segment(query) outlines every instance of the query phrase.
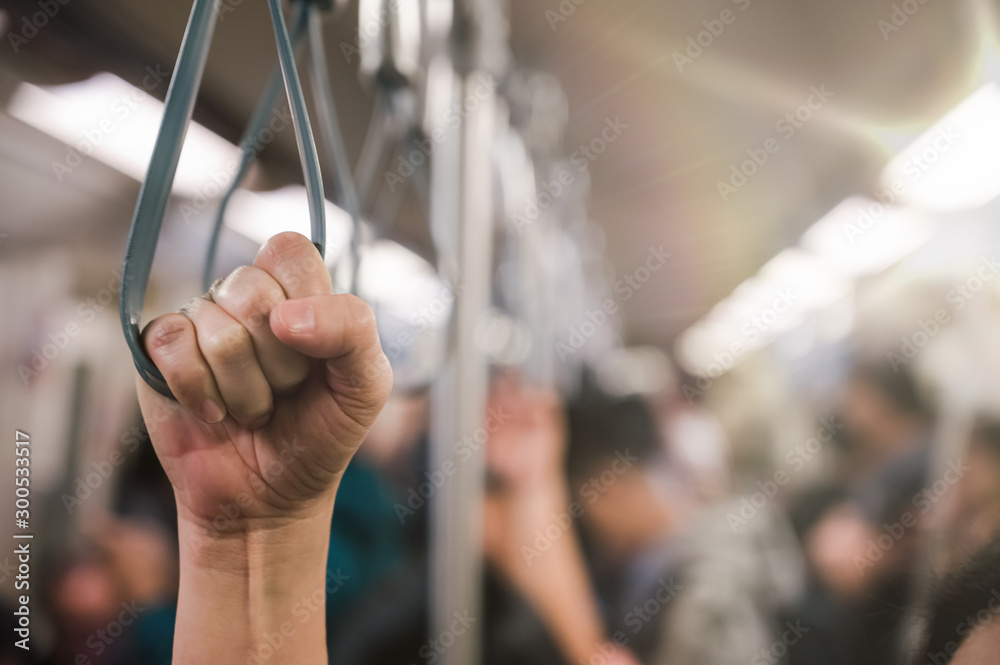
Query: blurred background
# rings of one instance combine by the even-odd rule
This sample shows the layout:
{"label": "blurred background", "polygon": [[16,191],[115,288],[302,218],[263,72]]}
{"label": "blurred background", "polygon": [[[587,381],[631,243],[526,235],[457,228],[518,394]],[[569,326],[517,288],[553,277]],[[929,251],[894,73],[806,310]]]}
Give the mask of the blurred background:
{"label": "blurred background", "polygon": [[[1000,322],[1000,3],[989,1],[546,0],[335,2],[322,23],[328,76],[364,222],[353,230],[330,149],[319,141],[328,201],[326,261],[340,290],[354,290],[373,305],[397,382],[393,397],[341,486],[331,540],[326,616],[331,663],[423,663],[903,663],[916,645],[939,577],[984,548],[1000,524],[1000,356],[993,341]],[[158,129],[191,3],[114,0],[0,0],[0,355],[0,415],[9,439],[17,429],[31,434],[32,650],[0,644],[0,663],[169,663],[177,581],[173,495],[153,452],[135,398],[134,371],[117,312],[126,237]],[[179,307],[198,294],[213,222],[240,155],[239,143],[277,58],[271,20],[262,0],[224,0],[151,270],[144,320]],[[310,229],[303,176],[286,102],[280,102],[245,180],[228,202],[213,278],[251,261],[261,243],[278,231]],[[16,556],[0,548],[1,623],[14,627]],[[0,497],[15,498],[15,445],[0,450]],[[314,127],[318,122],[306,56],[299,57]],[[17,533],[13,510],[3,510],[0,534]]]}

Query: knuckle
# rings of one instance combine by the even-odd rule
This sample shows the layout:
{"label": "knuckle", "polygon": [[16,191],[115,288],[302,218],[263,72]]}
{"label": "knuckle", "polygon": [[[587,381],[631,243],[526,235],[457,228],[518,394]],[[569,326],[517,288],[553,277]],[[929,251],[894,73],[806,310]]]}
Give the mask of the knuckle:
{"label": "knuckle", "polygon": [[281,300],[278,294],[262,287],[254,289],[243,289],[232,294],[225,302],[225,309],[236,318],[253,328],[258,329],[268,325],[270,313]]}
{"label": "knuckle", "polygon": [[254,305],[245,310],[242,315],[248,326],[254,329],[270,329],[270,313],[279,303],[281,300],[275,297],[256,301]]}
{"label": "knuckle", "polygon": [[274,392],[281,394],[289,392],[300,385],[308,376],[309,372],[309,364],[304,360],[300,362],[287,363],[282,372],[269,381]]}
{"label": "knuckle", "polygon": [[228,294],[238,287],[239,283],[243,280],[250,269],[248,266],[240,266],[231,272],[229,275],[214,282],[210,288],[208,293],[217,301],[221,298],[225,298]]}
{"label": "knuckle", "polygon": [[200,364],[192,364],[188,366],[171,366],[163,371],[164,377],[180,403],[199,404],[207,392],[208,384],[212,378],[206,367]]}
{"label": "knuckle", "polygon": [[276,276],[284,287],[296,291],[310,286],[317,294],[327,292],[329,287],[329,274],[320,254],[310,240],[300,234],[293,232],[285,232],[272,237],[261,250],[255,264],[266,268]]}
{"label": "knuckle", "polygon": [[242,266],[229,275],[214,292],[215,301],[231,315],[255,329],[268,325],[270,312],[282,299],[284,295],[279,285],[261,270],[247,266]]}
{"label": "knuckle", "polygon": [[325,280],[326,268],[315,251],[310,249],[311,253],[301,255],[292,260],[286,261],[282,268],[290,282],[293,282],[296,286],[300,286],[304,283]]}
{"label": "knuckle", "polygon": [[237,419],[247,423],[254,423],[264,418],[272,411],[273,405],[273,401],[270,391],[265,394],[261,394],[252,399],[229,404],[230,410]]}
{"label": "knuckle", "polygon": [[261,249],[259,256],[267,260],[274,262],[279,262],[289,256],[302,251],[304,247],[312,247],[311,243],[306,237],[299,233],[290,231],[286,231],[275,235],[270,238]]}
{"label": "knuckle", "polygon": [[203,351],[208,355],[223,362],[228,362],[237,360],[244,356],[252,346],[251,336],[248,330],[242,325],[228,327],[211,333],[207,336],[202,346]]}
{"label": "knuckle", "polygon": [[175,317],[166,317],[161,320],[151,324],[147,330],[147,347],[152,355],[169,355],[183,345],[191,326],[186,321]]}
{"label": "knuckle", "polygon": [[377,335],[377,330],[375,314],[370,305],[364,300],[357,296],[349,294],[344,294],[344,302],[351,324],[358,333],[367,336]]}

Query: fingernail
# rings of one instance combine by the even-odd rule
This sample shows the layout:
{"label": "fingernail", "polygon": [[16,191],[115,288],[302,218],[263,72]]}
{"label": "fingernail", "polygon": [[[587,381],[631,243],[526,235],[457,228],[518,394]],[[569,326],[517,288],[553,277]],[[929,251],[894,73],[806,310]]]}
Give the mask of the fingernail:
{"label": "fingernail", "polygon": [[202,405],[202,413],[205,420],[210,423],[217,423],[223,420],[225,416],[225,412],[220,405],[211,399],[206,399]]}
{"label": "fingernail", "polygon": [[291,333],[304,333],[312,331],[315,326],[315,321],[313,309],[309,304],[291,301],[284,304],[280,311],[280,316],[282,321]]}

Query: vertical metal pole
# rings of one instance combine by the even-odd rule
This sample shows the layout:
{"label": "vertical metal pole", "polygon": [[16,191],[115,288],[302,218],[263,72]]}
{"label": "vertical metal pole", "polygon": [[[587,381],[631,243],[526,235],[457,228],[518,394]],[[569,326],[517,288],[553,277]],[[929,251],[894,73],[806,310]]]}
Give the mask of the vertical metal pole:
{"label": "vertical metal pole", "polygon": [[482,601],[481,532],[485,475],[484,451],[486,399],[488,375],[486,359],[476,342],[475,329],[490,303],[492,254],[492,191],[490,149],[492,144],[495,104],[492,87],[484,85],[485,75],[474,71],[462,79],[458,87],[462,121],[435,152],[437,158],[432,166],[431,215],[438,234],[456,233],[439,244],[442,273],[458,287],[454,306],[451,346],[446,367],[433,387],[432,397],[430,469],[442,469],[450,462],[456,469],[433,498],[431,509],[430,585],[431,589],[431,640],[447,634],[457,615],[465,613],[477,619],[440,657],[441,665],[476,665],[480,662]]}
{"label": "vertical metal pole", "polygon": [[454,464],[454,471],[431,501],[430,581],[431,585],[431,638],[444,645],[458,614],[465,613],[476,619],[439,658],[441,665],[479,665],[482,658],[482,529],[485,480],[485,427],[488,372],[487,359],[476,343],[476,328],[490,304],[493,257],[492,151],[496,120],[496,75],[506,52],[496,46],[499,37],[505,38],[497,0],[454,0],[448,63],[439,60],[428,68],[428,99],[432,104],[437,126],[446,130],[443,142],[438,140],[431,166],[430,204],[432,233],[439,251],[440,274],[456,287],[449,354],[446,366],[432,392],[430,469],[444,471],[446,463]]}

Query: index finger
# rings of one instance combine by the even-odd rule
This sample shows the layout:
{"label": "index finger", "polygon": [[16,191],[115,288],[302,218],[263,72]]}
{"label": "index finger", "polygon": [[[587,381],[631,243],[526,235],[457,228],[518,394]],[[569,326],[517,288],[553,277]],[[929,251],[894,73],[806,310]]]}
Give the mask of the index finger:
{"label": "index finger", "polygon": [[320,253],[308,238],[296,232],[284,232],[271,237],[260,250],[254,262],[254,266],[267,272],[280,284],[289,300],[308,297],[333,294],[332,280]]}

